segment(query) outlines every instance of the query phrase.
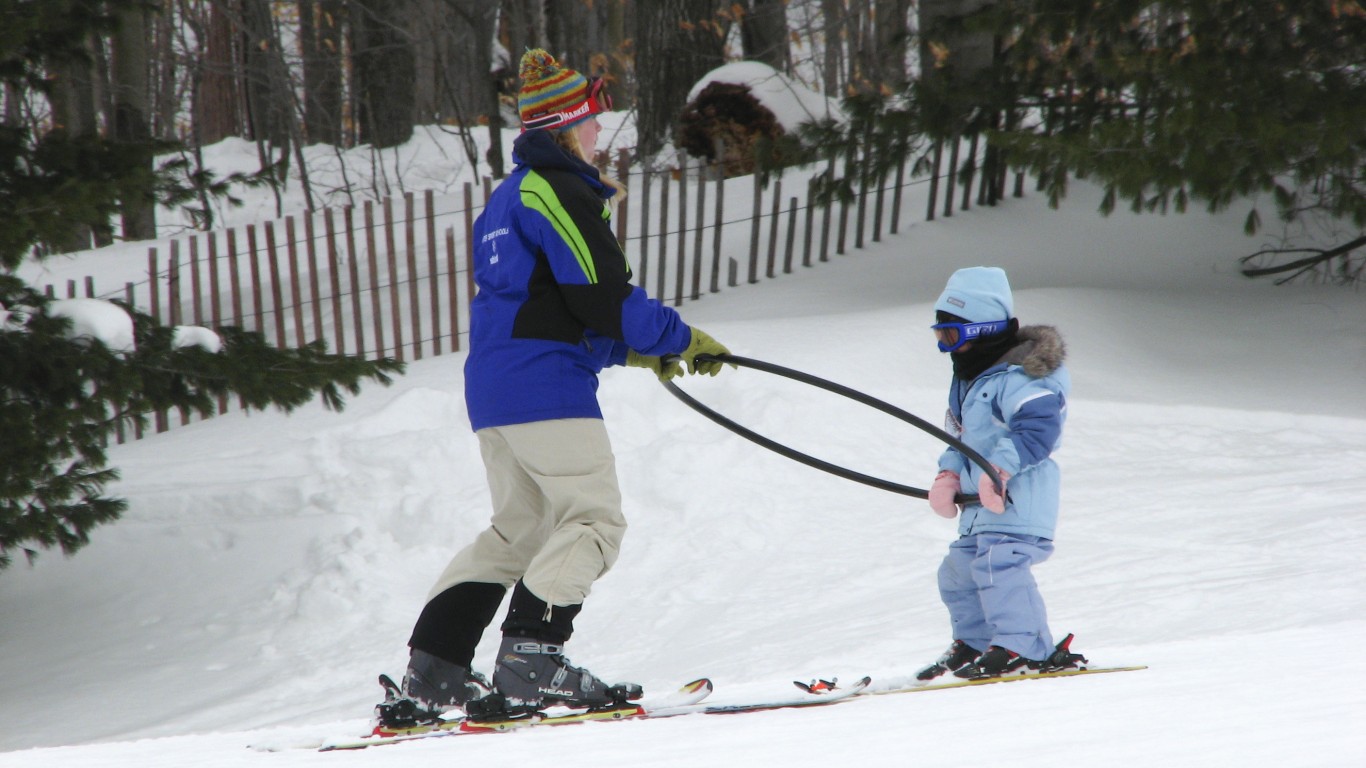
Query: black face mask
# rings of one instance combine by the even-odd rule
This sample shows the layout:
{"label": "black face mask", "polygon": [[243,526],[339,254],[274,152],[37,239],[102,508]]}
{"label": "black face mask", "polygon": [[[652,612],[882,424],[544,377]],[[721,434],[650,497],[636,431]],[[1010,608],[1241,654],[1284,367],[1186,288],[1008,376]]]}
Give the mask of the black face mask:
{"label": "black face mask", "polygon": [[971,381],[998,362],[1007,352],[1017,344],[1018,320],[1012,317],[1005,332],[990,337],[980,338],[972,342],[968,349],[950,353],[955,377],[965,381]]}

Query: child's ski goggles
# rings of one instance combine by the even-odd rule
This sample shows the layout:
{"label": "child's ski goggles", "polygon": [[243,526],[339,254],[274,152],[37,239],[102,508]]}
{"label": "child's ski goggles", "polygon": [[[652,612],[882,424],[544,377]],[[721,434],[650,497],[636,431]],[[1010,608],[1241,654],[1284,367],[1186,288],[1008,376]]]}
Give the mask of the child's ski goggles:
{"label": "child's ski goggles", "polygon": [[995,335],[1005,331],[1009,323],[1007,320],[973,323],[949,322],[938,323],[931,326],[937,340],[939,350],[943,352],[952,352],[979,338]]}

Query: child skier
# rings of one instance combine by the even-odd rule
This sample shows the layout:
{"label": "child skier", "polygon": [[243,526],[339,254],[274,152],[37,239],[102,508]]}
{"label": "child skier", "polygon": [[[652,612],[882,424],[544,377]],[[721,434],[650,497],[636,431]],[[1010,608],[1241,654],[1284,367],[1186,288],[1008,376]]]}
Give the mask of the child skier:
{"label": "child skier", "polygon": [[997,267],[974,267],[955,271],[935,305],[938,348],[952,357],[953,375],[949,395],[948,430],[991,462],[1005,487],[1002,495],[989,475],[952,446],[943,453],[928,498],[932,510],[949,519],[960,515],[954,498],[965,486],[981,500],[961,507],[959,534],[937,572],[940,595],[950,614],[953,643],[938,661],[916,674],[919,680],[929,680],[948,672],[969,679],[998,676],[1027,667],[1038,671],[1072,667],[1083,660],[1066,649],[1071,636],[1054,648],[1043,602],[1029,568],[1051,556],[1059,503],[1060,470],[1050,456],[1060,442],[1070,378],[1063,364],[1064,346],[1058,331],[1050,326],[1019,326],[1006,273]]}

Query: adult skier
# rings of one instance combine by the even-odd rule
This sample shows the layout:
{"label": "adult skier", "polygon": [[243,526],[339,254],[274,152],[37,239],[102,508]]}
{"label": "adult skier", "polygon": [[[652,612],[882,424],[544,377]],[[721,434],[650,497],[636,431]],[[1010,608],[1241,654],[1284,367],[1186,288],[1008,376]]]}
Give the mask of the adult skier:
{"label": "adult skier", "polygon": [[633,273],[611,230],[612,201],[624,190],[591,164],[601,127],[596,116],[612,107],[601,80],[562,66],[545,50],[531,50],[521,59],[519,107],[524,132],[513,143],[514,172],[496,189],[474,227],[474,275],[479,291],[470,308],[470,351],[465,370],[467,408],[486,469],[493,509],[490,525],[452,559],[431,590],[409,640],[411,654],[401,693],[428,715],[471,706],[487,691],[483,678],[472,671],[475,649],[510,588],[512,592],[492,680],[493,696],[481,698],[487,706],[514,712],[552,705],[591,708],[641,696],[638,684],[608,685],[566,659],[564,650],[592,584],[614,565],[626,527],[614,458],[597,398],[598,374],[605,366],[622,364],[652,369],[663,381],[683,373],[679,362],[664,356],[680,355],[689,373],[717,374],[722,364],[695,359],[700,354],[726,354],[728,349],[629,282]]}

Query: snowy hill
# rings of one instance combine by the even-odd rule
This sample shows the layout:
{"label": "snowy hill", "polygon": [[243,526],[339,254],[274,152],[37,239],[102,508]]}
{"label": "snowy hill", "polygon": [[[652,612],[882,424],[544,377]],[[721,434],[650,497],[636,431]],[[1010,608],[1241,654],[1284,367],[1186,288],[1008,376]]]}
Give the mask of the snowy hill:
{"label": "snowy hill", "polygon": [[[599,766],[1116,765],[1364,766],[1365,588],[1361,573],[1366,535],[1366,308],[1359,292],[1318,286],[1278,287],[1237,277],[1234,260],[1251,242],[1240,234],[1241,214],[1098,217],[1094,192],[1081,188],[1055,213],[1037,196],[924,224],[823,265],[684,305],[683,315],[741,354],[812,372],[895,403],[934,422],[943,414],[949,367],[928,333],[933,300],[954,267],[997,264],[1010,272],[1022,321],[1057,325],[1067,340],[1075,391],[1062,453],[1064,509],[1054,558],[1036,569],[1055,633],[1076,632],[1076,647],[1098,664],[1147,663],[1146,672],[865,699],[824,709],[586,726],[408,745],[345,755],[249,750],[365,731],[378,672],[401,673],[409,630],[433,578],[488,517],[483,472],[464,412],[460,354],[419,362],[390,389],[370,387],[340,415],[309,407],[293,416],[233,414],[113,450],[131,510],[71,560],[51,553],[0,575],[0,766],[536,765],[569,762]],[[704,673],[716,681],[718,703],[791,688],[789,680],[832,675],[894,681],[934,658],[950,640],[933,573],[955,529],[920,502],[857,485],[774,456],[697,416],[640,370],[612,369],[601,387],[631,525],[619,563],[590,596],[569,655],[604,677],[636,680],[657,691]],[[715,380],[681,382],[707,404],[779,441],[866,473],[921,487],[930,482],[939,445],[886,415],[762,373],[729,370]],[[488,672],[497,638],[490,630],[476,660]]]}

